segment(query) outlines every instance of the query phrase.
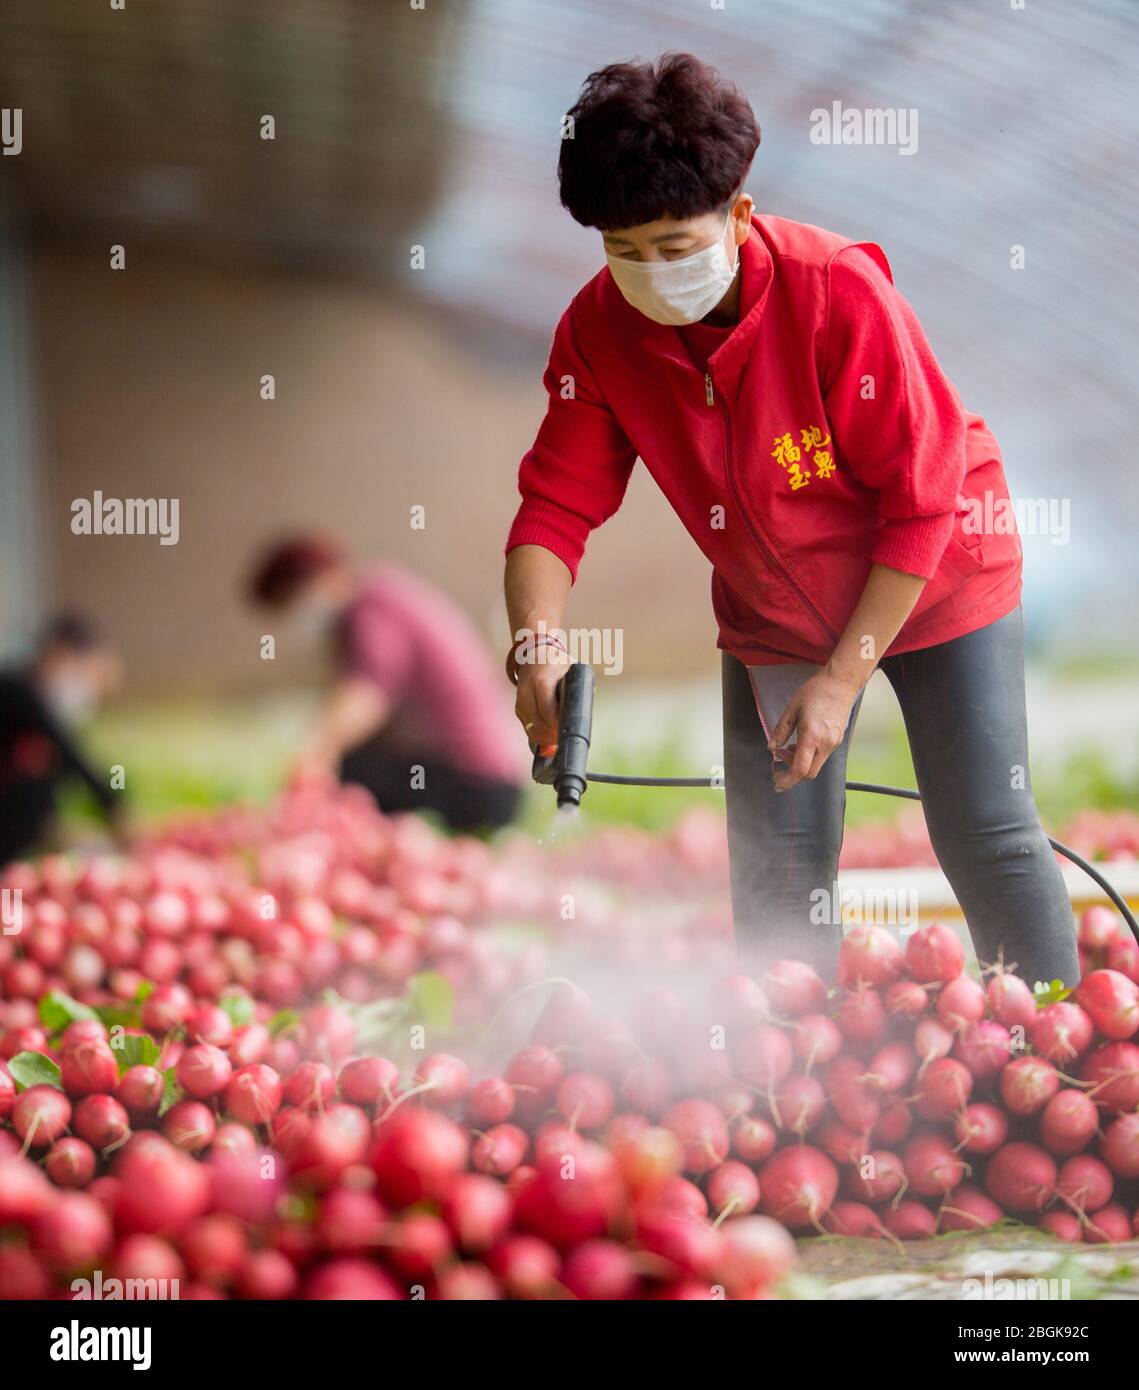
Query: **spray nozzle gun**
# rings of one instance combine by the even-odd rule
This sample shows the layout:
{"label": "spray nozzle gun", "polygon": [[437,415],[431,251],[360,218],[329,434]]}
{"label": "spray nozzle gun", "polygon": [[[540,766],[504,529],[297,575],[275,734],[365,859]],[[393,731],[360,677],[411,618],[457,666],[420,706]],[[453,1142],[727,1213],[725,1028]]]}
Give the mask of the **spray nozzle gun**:
{"label": "spray nozzle gun", "polygon": [[583,663],[574,663],[568,667],[557,687],[559,711],[557,750],[552,756],[544,756],[533,744],[534,759],[532,773],[534,781],[555,787],[558,807],[579,805],[587,784],[587,763],[591,734],[594,681],[593,668]]}

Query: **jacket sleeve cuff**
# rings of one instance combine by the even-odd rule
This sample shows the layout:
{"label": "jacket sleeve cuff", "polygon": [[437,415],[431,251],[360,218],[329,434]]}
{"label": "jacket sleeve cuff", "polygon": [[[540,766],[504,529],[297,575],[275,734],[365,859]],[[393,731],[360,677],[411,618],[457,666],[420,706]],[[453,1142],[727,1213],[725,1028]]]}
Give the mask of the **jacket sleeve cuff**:
{"label": "jacket sleeve cuff", "polygon": [[873,562],[928,580],[934,576],[953,530],[955,515],[952,511],[933,516],[893,519],[883,523],[872,557]]}
{"label": "jacket sleeve cuff", "polygon": [[507,554],[518,545],[533,544],[545,548],[562,560],[570,572],[572,581],[576,582],[578,568],[584,552],[589,526],[586,521],[567,509],[539,498],[530,497],[524,500],[513,522],[505,548]]}

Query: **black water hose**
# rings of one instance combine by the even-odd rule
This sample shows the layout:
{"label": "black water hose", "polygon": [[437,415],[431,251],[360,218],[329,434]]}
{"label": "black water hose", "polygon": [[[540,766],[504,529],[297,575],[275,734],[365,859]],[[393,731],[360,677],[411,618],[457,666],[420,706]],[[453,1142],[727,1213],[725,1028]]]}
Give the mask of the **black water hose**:
{"label": "black water hose", "polygon": [[[1139,943],[1139,925],[1128,904],[1113,886],[1093,865],[1074,850],[1050,836],[1047,840],[1054,850],[1082,869],[1104,892],[1126,921],[1135,939]],[[711,778],[643,777],[586,772],[586,781],[604,784],[629,785],[652,787],[715,787],[723,784]],[[846,791],[884,795],[921,802],[920,793],[915,790],[865,782],[846,782]]]}

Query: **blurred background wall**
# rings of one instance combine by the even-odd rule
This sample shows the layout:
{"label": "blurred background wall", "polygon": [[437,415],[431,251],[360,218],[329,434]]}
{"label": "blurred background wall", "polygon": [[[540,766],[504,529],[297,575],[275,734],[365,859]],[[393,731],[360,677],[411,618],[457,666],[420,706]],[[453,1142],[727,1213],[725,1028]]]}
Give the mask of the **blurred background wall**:
{"label": "blurred background wall", "polygon": [[[86,0],[5,0],[0,102],[22,110],[23,150],[0,160],[2,643],[14,651],[38,615],[61,604],[96,611],[123,645],[135,694],[219,694],[307,673],[309,657],[284,650],[271,673],[257,657],[258,625],[235,600],[255,545],[302,522],[342,532],[361,555],[386,553],[437,579],[501,646],[500,551],[515,501],[514,472],[542,413],[541,369],[557,314],[602,261],[598,241],[559,209],[555,178],[560,120],[587,72],[605,62],[685,47],[714,62],[746,89],[764,132],[749,188],[761,209],[879,241],[967,405],[985,416],[1001,440],[1014,492],[1071,500],[1071,544],[1027,538],[1029,623],[1036,648],[1064,657],[1116,653],[1137,624],[1139,476],[1132,459],[1138,309],[1130,283],[1139,210],[1131,77],[1137,32],[1133,0],[1010,3],[916,0],[428,0],[261,0],[93,5]],[[641,675],[698,675],[716,670],[707,567],[641,470],[621,513],[594,538],[572,612],[575,623],[623,626],[626,669]],[[180,498],[180,541],[71,535],[71,502],[103,494]],[[810,111],[839,100],[846,106],[918,108],[919,150],[810,143]],[[427,506],[426,530],[409,527],[411,505]],[[260,399],[262,375],[275,376],[276,400]],[[125,248],[126,269],[110,269],[112,246]],[[1012,247],[1024,246],[1025,269],[1010,269]],[[425,267],[411,269],[412,246],[424,247]]]}

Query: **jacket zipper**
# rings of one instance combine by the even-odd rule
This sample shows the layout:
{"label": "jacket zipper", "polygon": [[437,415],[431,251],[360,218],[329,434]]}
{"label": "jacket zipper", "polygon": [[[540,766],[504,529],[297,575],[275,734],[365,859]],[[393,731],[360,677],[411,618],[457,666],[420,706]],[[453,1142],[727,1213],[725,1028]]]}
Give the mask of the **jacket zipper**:
{"label": "jacket zipper", "polygon": [[743,504],[735,472],[731,442],[731,424],[730,415],[725,405],[717,401],[710,372],[706,370],[704,377],[708,407],[717,407],[725,426],[725,472],[733,500],[755,545],[772,571],[782,578],[806,615],[819,624],[833,642],[838,643],[839,637],[818,609],[795,581],[786,567],[759,532]]}

